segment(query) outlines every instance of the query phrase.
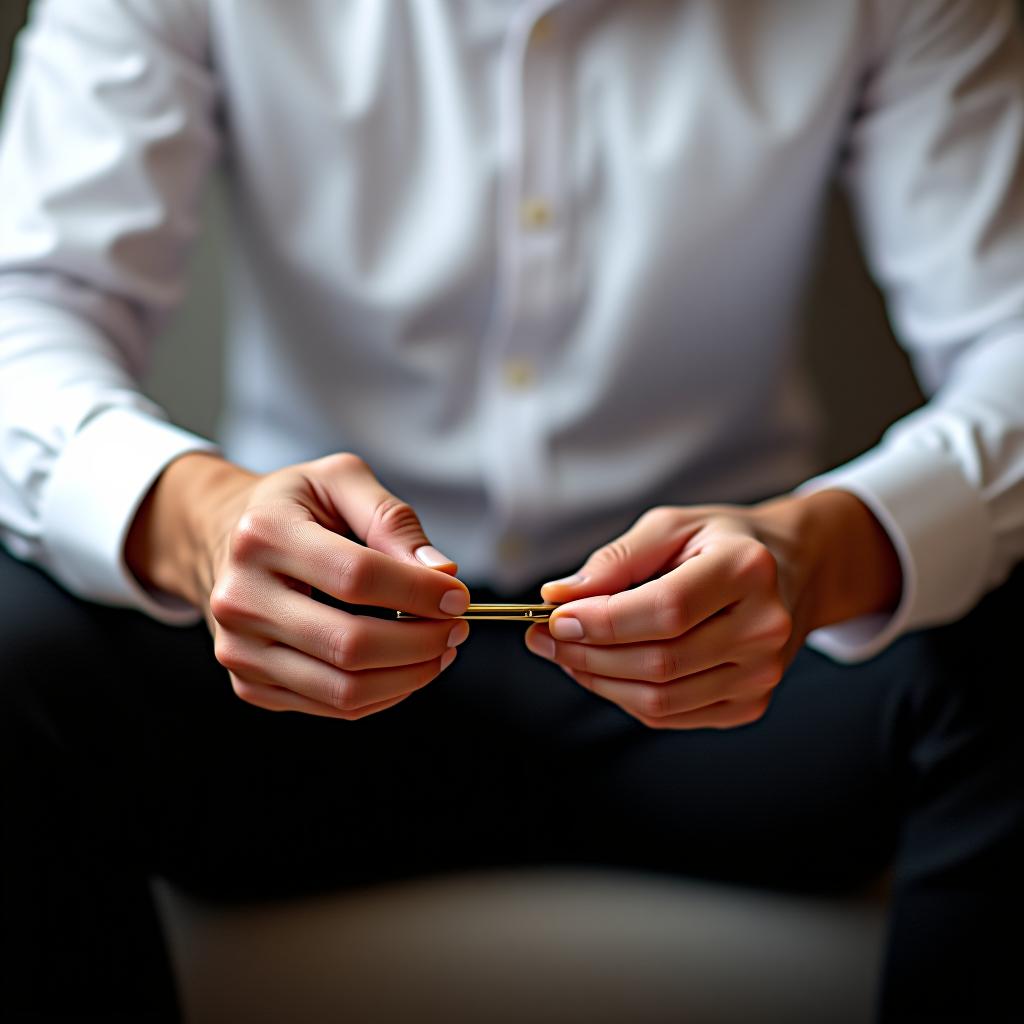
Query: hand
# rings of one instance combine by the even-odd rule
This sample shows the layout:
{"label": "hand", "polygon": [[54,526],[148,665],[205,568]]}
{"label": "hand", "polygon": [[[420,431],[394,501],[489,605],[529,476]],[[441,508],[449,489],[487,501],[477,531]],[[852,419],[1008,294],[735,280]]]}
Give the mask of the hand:
{"label": "hand", "polygon": [[525,639],[532,652],[557,662],[581,686],[615,703],[642,723],[657,729],[727,728],[754,722],[764,715],[784,672],[811,629],[895,606],[902,583],[898,559],[887,536],[866,506],[846,491],[824,491],[808,496],[782,498],[757,507],[657,508],[643,515],[629,531],[592,555],[576,576],[544,585],[543,599],[562,604],[547,624],[530,627]]}
{"label": "hand", "polygon": [[[167,468],[136,515],[126,546],[126,561],[144,584],[184,598],[202,610],[214,638],[216,659],[228,670],[234,691],[241,699],[271,711],[288,710],[351,720],[392,707],[426,684],[450,664],[469,631],[467,623],[450,619],[464,612],[470,598],[466,587],[453,577],[457,565],[430,545],[413,510],[384,489],[361,459],[349,454],[334,455],[259,477],[206,453],[183,456]],[[311,598],[313,587],[346,603],[404,610],[426,618],[422,621],[392,622],[331,607]]]}

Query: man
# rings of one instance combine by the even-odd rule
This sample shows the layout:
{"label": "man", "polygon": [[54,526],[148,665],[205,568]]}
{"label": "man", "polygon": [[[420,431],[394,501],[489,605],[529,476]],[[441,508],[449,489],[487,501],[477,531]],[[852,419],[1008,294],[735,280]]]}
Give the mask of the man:
{"label": "man", "polygon": [[[9,1007],[113,1016],[173,1013],[174,998],[145,881],[153,870],[215,895],[293,891],[472,863],[562,859],[627,863],[773,885],[844,889],[895,863],[893,913],[880,1011],[885,1019],[1001,1019],[1012,975],[996,930],[1016,913],[1021,823],[1020,689],[999,666],[1021,576],[999,589],[1024,551],[1024,57],[1011,4],[997,0],[616,3],[611,0],[243,3],[238,0],[53,0],[37,4],[9,92],[0,160],[0,518],[7,548],[50,573],[75,599],[11,558],[4,570],[5,923],[21,951],[5,987]],[[811,480],[814,425],[793,352],[793,320],[828,181],[838,166],[853,195],[869,259],[931,400],[855,463]],[[234,206],[227,412],[219,448],[166,423],[136,385],[152,340],[177,302],[203,176],[220,156]],[[494,627],[464,646],[469,596],[533,598],[564,606],[524,638]]]}

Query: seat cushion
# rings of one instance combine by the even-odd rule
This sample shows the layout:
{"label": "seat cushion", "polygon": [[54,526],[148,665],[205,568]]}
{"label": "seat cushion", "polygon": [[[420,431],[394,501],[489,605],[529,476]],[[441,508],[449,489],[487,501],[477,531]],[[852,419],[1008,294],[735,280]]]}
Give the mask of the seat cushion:
{"label": "seat cushion", "polygon": [[162,881],[156,886],[190,1022],[383,1022],[414,1021],[565,1022],[653,1024],[687,1022],[861,1022],[870,1020],[882,945],[884,903],[877,897],[842,901],[781,895],[616,870],[554,868],[478,872],[407,881],[286,903],[223,908],[189,898]]}

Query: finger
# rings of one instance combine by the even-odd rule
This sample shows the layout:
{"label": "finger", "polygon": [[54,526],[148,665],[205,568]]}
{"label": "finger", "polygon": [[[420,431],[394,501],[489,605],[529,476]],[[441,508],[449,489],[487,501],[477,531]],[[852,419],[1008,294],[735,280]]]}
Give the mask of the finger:
{"label": "finger", "polygon": [[[696,710],[658,719],[639,714],[625,707],[621,709],[648,728],[665,729],[731,728],[753,723],[762,717],[770,704],[772,694],[768,692],[750,700],[722,701],[708,705]],[[563,668],[567,674],[586,689],[590,689],[589,677],[572,669]]]}
{"label": "finger", "polygon": [[748,663],[755,659],[782,651],[792,629],[791,617],[780,603],[765,606],[755,600],[742,600],[701,623],[680,637],[667,640],[605,646],[554,640],[544,625],[533,625],[526,633],[526,644],[533,653],[558,663],[596,675],[662,684],[703,672],[722,664],[740,662]]}
{"label": "finger", "polygon": [[658,720],[639,719],[650,728],[680,730],[689,730],[705,728],[724,730],[753,724],[762,718],[770,705],[771,694],[747,701],[727,701],[700,709],[696,711]]}
{"label": "finger", "polygon": [[[589,644],[554,641],[539,625],[527,632],[526,643],[531,652],[567,667],[599,676],[662,684],[734,661],[742,654],[736,643],[689,643],[692,636],[696,642],[696,629],[681,640],[607,646],[593,646]],[[718,619],[704,625],[718,624]]]}
{"label": "finger", "polygon": [[409,565],[421,565],[453,575],[457,568],[456,562],[431,545],[414,510],[384,487],[363,460],[349,452],[325,457],[311,464],[318,471],[310,475],[310,480],[321,497],[330,507],[368,547]]}
{"label": "finger", "polygon": [[767,669],[755,671],[734,665],[724,665],[673,683],[661,685],[594,675],[574,669],[574,676],[581,685],[637,716],[652,719],[663,719],[685,714],[726,701],[752,700],[770,691],[779,679]]}
{"label": "finger", "polygon": [[291,690],[318,702],[341,711],[353,711],[412,692],[427,685],[454,661],[457,652],[450,648],[441,657],[411,666],[351,672],[336,669],[293,649],[281,646],[269,648],[266,669],[270,677],[260,681],[281,683]]}
{"label": "finger", "polygon": [[595,551],[575,575],[543,584],[541,592],[543,600],[558,604],[585,596],[607,594],[623,591],[658,574],[678,553],[704,520],[689,518],[674,508],[657,508],[644,513],[624,534]]}
{"label": "finger", "polygon": [[571,601],[555,610],[548,623],[548,630],[556,639],[594,644],[623,644],[667,639],[682,636],[713,615],[734,603],[744,595],[743,581],[731,568],[732,557],[728,544],[699,553],[662,576],[629,590]]}
{"label": "finger", "polygon": [[303,652],[338,669],[356,671],[412,665],[439,658],[449,649],[460,645],[469,637],[470,627],[465,620],[411,620],[407,622],[390,621],[337,609],[290,590],[278,603],[275,616],[267,617],[260,630],[268,639]]}
{"label": "finger", "polygon": [[347,603],[393,608],[425,617],[443,618],[463,614],[469,602],[469,591],[459,580],[417,564],[407,564],[341,536],[311,520],[296,520],[290,511],[273,507],[246,514],[232,538],[232,558],[242,568],[221,578],[211,597],[211,608],[219,622],[229,622],[232,615],[245,617],[269,594],[278,594],[285,589],[272,573],[299,581]]}
{"label": "finger", "polygon": [[219,634],[216,643],[218,661],[237,677],[254,683],[282,687],[333,709],[348,712],[411,692],[426,685],[451,664],[456,654],[455,649],[449,649],[441,657],[411,666],[353,672],[337,669],[302,652],[277,644],[261,645],[236,637]]}
{"label": "finger", "polygon": [[363,708],[355,712],[346,712],[334,709],[280,687],[240,680],[233,680],[233,686],[237,695],[248,703],[266,710],[278,712],[285,711],[299,712],[316,716],[352,721],[389,708],[406,699],[409,694]]}

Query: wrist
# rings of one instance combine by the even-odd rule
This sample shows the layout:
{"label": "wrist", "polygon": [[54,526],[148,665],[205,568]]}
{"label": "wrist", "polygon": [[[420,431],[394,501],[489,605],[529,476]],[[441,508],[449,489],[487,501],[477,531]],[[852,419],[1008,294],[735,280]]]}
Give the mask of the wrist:
{"label": "wrist", "polygon": [[144,587],[176,596],[199,607],[205,603],[212,585],[212,552],[223,529],[219,524],[225,517],[223,510],[234,497],[250,486],[255,476],[215,454],[207,452],[189,452],[168,464],[152,486],[137,511],[127,536],[124,550],[126,564]]}
{"label": "wrist", "polygon": [[902,567],[890,537],[868,507],[853,494],[836,488],[799,495],[789,495],[765,503],[755,508],[755,519],[774,537],[783,539],[784,556],[789,558],[797,614],[805,632],[862,616],[892,611],[898,604],[902,590]]}

